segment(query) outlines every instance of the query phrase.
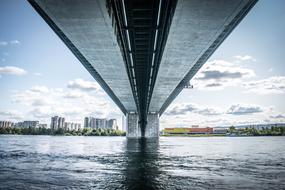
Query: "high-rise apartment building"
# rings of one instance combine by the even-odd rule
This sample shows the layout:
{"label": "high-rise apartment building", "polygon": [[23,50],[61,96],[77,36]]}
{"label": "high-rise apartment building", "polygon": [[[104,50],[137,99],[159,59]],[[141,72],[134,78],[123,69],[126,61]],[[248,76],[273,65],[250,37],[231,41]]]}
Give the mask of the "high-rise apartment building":
{"label": "high-rise apartment building", "polygon": [[66,130],[80,130],[81,128],[81,124],[80,123],[66,122],[65,121],[64,128]]}
{"label": "high-rise apartment building", "polygon": [[9,127],[13,127],[14,123],[10,121],[0,121],[0,127],[6,128]]}
{"label": "high-rise apartment building", "polygon": [[89,119],[90,118],[86,117],[84,119],[84,128],[88,128],[89,126]]}
{"label": "high-rise apartment building", "polygon": [[58,128],[58,116],[55,116],[51,118],[51,126],[50,126],[52,130],[57,130]]}
{"label": "high-rise apartment building", "polygon": [[55,116],[51,118],[51,128],[52,130],[56,130],[60,128],[64,128],[65,118],[56,116]]}
{"label": "high-rise apartment building", "polygon": [[39,121],[23,121],[23,126],[21,127],[27,128],[31,127],[32,128],[37,128],[39,124]]}
{"label": "high-rise apartment building", "polygon": [[46,124],[39,124],[38,127],[41,128],[48,128],[48,125]]}
{"label": "high-rise apartment building", "polygon": [[23,128],[38,128],[39,126],[39,121],[22,121],[24,122],[19,122],[15,123],[14,127]]}
{"label": "high-rise apartment building", "polygon": [[84,120],[84,128],[88,128],[97,129],[99,128],[104,129],[117,129],[117,124],[116,119],[111,119],[109,120],[102,118],[89,117],[85,117]]}
{"label": "high-rise apartment building", "polygon": [[107,127],[108,129],[112,129],[117,130],[118,128],[117,127],[117,123],[116,119],[111,119],[107,121],[107,125],[108,123]]}
{"label": "high-rise apartment building", "polygon": [[90,117],[89,120],[90,124],[89,122],[89,128],[95,129],[96,127],[96,118]]}
{"label": "high-rise apartment building", "polygon": [[99,128],[104,129],[108,127],[106,127],[107,121],[108,120],[104,119],[94,118],[96,119],[96,128]]}
{"label": "high-rise apartment building", "polygon": [[64,128],[65,118],[61,117],[59,117],[58,124],[58,128]]}

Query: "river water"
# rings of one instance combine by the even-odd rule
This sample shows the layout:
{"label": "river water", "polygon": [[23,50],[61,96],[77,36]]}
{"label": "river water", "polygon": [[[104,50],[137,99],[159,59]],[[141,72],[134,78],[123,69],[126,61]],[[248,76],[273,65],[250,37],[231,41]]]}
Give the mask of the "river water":
{"label": "river water", "polygon": [[161,137],[158,141],[150,140],[146,141],[128,140],[124,137],[79,137],[27,136],[1,135],[0,140],[0,189],[118,189],[279,189],[285,189],[285,137],[198,137],[194,138],[184,137]]}

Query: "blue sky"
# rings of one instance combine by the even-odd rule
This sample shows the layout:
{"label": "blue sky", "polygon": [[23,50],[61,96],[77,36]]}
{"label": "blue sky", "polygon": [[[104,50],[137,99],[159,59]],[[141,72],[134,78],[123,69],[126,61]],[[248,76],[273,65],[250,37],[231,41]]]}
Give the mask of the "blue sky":
{"label": "blue sky", "polygon": [[[284,65],[285,55],[285,11],[285,2],[281,0],[270,1],[266,0],[260,0],[252,10],[217,50],[191,82],[195,89],[185,89],[167,110],[161,118],[161,127],[174,126],[188,126],[192,125],[211,126],[235,124],[285,122],[285,71]],[[83,116],[90,115],[100,117],[117,118],[120,124],[122,114],[116,106],[99,86],[76,58],[43,20],[26,1],[16,0],[1,0],[0,5],[0,90],[0,119],[16,121],[26,119],[35,119],[48,124],[52,115],[57,114],[64,116],[70,121],[83,122]]]}

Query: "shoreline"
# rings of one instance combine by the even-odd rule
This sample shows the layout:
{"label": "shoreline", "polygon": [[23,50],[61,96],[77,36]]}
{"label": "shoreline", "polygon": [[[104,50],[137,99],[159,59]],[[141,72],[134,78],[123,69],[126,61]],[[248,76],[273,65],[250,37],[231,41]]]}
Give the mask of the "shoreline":
{"label": "shoreline", "polygon": [[[186,137],[191,138],[208,137],[276,137],[285,136],[285,135],[208,135],[210,134],[204,135],[201,134],[197,135],[161,135],[158,137]],[[126,137],[126,135],[57,135],[39,134],[0,134],[0,136],[7,136],[11,135],[18,136],[43,136],[60,137],[74,137],[78,136],[81,137]]]}

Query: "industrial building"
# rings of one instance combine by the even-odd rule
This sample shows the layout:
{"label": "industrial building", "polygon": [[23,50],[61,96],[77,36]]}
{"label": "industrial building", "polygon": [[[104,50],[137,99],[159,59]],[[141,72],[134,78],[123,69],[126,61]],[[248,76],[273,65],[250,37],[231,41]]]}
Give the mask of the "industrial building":
{"label": "industrial building", "polygon": [[213,134],[213,128],[207,127],[203,128],[194,127],[190,128],[167,128],[163,129],[163,134],[165,135],[188,134]]}

